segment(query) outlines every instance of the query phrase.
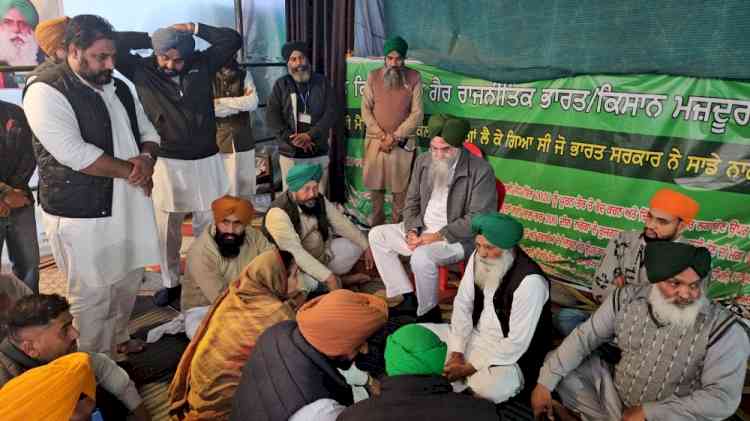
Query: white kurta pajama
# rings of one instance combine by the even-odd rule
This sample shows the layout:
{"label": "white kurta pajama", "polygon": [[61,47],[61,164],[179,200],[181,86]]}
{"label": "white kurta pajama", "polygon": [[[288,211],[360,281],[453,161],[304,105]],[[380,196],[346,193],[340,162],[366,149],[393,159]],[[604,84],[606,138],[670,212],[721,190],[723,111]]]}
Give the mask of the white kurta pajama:
{"label": "white kurta pajama", "polygon": [[514,293],[510,318],[508,336],[504,337],[493,303],[494,294],[500,285],[499,277],[493,282],[491,278],[483,287],[484,305],[478,322],[475,327],[472,318],[474,305],[475,265],[475,253],[470,258],[453,304],[451,324],[423,324],[448,344],[447,360],[453,352],[463,353],[465,360],[478,371],[464,380],[453,383],[454,391],[460,392],[469,387],[479,396],[497,403],[503,402],[514,396],[522,390],[525,381],[534,381],[534,379],[524,379],[517,362],[529,347],[543,308],[549,297],[546,281],[542,276],[534,274],[526,276]]}
{"label": "white kurta pajama", "polygon": [[[235,150],[231,153],[221,153],[222,158],[228,178],[229,186],[229,194],[249,200],[253,200],[256,190],[255,148],[250,150],[239,152]],[[214,100],[214,108],[216,117],[221,118],[244,112],[254,112],[258,107],[258,97],[252,76],[248,70],[244,82],[244,89],[252,89],[252,94],[239,97],[232,97],[218,98]]]}
{"label": "white kurta pajama", "polygon": [[[399,259],[399,255],[410,256],[410,263],[414,275],[418,305],[417,316],[423,315],[436,306],[439,300],[438,287],[438,266],[452,264],[464,258],[464,249],[460,243],[450,243],[444,240],[421,246],[411,251],[406,242],[406,233],[403,222],[398,224],[387,224],[374,227],[369,234],[370,245],[376,266],[386,287],[387,296],[392,297],[414,291],[410,280]],[[448,187],[443,188],[434,188],[426,209],[423,220],[425,227],[424,233],[436,233],[448,224],[447,213]],[[451,169],[450,177],[452,180],[456,164]]]}
{"label": "white kurta pajama", "polygon": [[[144,266],[158,263],[159,249],[152,201],[140,188],[132,186],[125,179],[115,178],[113,183],[111,216],[102,218],[67,218],[43,213],[43,222],[57,265],[67,276],[69,297],[74,324],[80,332],[79,350],[104,353],[110,356],[115,356],[116,345],[129,339],[127,325],[142,278]],[[101,149],[83,141],[75,114],[69,102],[59,91],[46,84],[37,83],[30,86],[24,98],[24,109],[32,130],[44,147],[60,163],[78,171],[89,166],[104,153]],[[133,136],[128,115],[115,92],[114,82],[95,90],[104,101],[111,120],[114,157],[124,160],[140,155],[139,149]],[[134,94],[141,142],[161,142],[157,132],[144,113],[142,105]]]}
{"label": "white kurta pajama", "polygon": [[155,167],[153,196],[161,250],[162,279],[164,286],[169,288],[178,286],[180,282],[180,250],[182,243],[182,235],[181,226],[186,216],[192,212],[193,237],[197,238],[213,219],[211,208],[212,202],[227,193],[229,187],[227,176],[219,153],[199,160],[186,160],[163,158],[158,159]]}

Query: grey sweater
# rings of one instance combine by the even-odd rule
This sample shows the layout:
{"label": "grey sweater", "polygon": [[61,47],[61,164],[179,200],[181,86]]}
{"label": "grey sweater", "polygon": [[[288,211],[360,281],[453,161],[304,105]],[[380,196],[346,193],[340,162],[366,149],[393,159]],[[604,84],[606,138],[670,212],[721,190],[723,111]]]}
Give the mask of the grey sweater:
{"label": "grey sweater", "polygon": [[592,316],[569,335],[559,347],[549,355],[540,372],[538,382],[553,391],[562,379],[574,370],[600,345],[615,340],[622,352],[622,358],[613,372],[614,383],[624,407],[642,405],[648,420],[722,420],[734,413],[740,402],[750,345],[747,334],[738,318],[717,304],[711,303],[700,312],[694,325],[686,330],[665,325],[654,319],[647,299],[653,285],[641,286],[628,286],[615,290]]}

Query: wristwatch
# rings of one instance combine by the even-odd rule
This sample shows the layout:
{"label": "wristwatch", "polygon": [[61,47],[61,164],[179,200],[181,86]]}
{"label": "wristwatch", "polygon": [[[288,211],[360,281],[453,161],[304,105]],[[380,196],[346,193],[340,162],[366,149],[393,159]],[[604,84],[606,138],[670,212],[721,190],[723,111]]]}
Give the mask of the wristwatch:
{"label": "wristwatch", "polygon": [[154,154],[150,152],[143,152],[138,156],[146,156],[150,158],[155,164],[157,160],[157,155]]}

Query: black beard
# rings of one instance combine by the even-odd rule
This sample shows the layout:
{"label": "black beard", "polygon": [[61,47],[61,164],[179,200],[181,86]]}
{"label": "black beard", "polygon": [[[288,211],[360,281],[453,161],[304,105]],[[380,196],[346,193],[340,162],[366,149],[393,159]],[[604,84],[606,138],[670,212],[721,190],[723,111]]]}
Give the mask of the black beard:
{"label": "black beard", "polygon": [[238,235],[233,234],[221,233],[217,230],[216,234],[214,235],[214,239],[222,256],[228,258],[233,258],[239,255],[241,247],[244,243],[245,237],[245,231]]}
{"label": "black beard", "polygon": [[322,214],[321,202],[317,200],[317,197],[314,201],[314,205],[313,206],[309,206],[305,203],[301,203],[300,206],[299,206],[303,213],[310,216],[318,216]]}
{"label": "black beard", "polygon": [[674,241],[676,236],[674,235],[671,236],[667,238],[651,238],[646,235],[644,229],[644,232],[643,237],[646,243],[667,242]]}

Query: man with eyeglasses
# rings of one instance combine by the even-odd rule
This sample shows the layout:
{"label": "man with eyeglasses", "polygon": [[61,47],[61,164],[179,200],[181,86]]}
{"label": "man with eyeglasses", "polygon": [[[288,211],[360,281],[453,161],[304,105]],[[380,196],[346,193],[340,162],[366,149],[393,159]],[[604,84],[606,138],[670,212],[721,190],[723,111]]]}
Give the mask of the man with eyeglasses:
{"label": "man with eyeglasses", "polygon": [[[402,223],[382,225],[372,229],[368,235],[375,263],[387,290],[388,297],[403,295],[404,301],[393,309],[393,314],[416,315],[419,322],[440,322],[442,318],[438,305],[438,266],[459,262],[474,251],[474,238],[471,228],[471,220],[475,215],[493,211],[498,206],[494,172],[488,163],[462,149],[462,145],[469,131],[469,122],[449,115],[433,115],[427,124],[430,138],[430,152],[417,157],[407,194]],[[398,255],[409,256],[416,291],[399,259]]]}

